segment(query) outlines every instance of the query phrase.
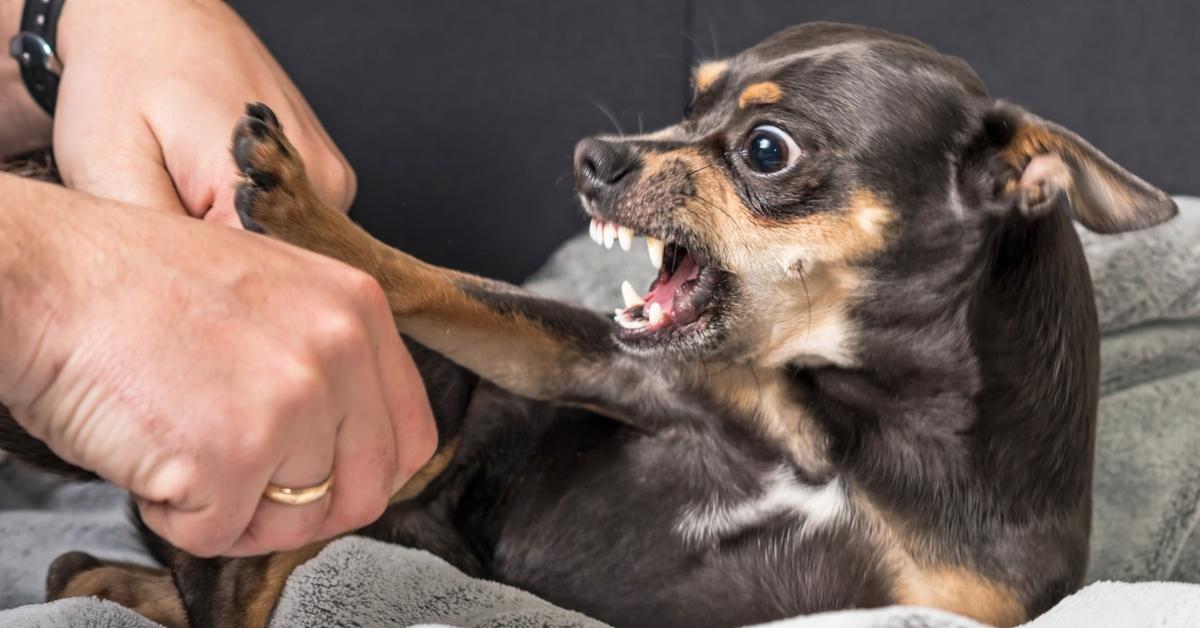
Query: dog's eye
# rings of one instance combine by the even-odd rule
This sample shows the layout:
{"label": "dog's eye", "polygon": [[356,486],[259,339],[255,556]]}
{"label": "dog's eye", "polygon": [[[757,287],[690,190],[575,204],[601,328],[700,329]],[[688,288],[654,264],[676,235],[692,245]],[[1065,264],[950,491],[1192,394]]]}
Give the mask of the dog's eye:
{"label": "dog's eye", "polygon": [[779,172],[793,165],[798,160],[802,153],[801,149],[789,135],[777,127],[770,125],[760,125],[752,130],[747,139],[743,151],[745,160],[749,167],[756,172],[763,174],[770,174]]}

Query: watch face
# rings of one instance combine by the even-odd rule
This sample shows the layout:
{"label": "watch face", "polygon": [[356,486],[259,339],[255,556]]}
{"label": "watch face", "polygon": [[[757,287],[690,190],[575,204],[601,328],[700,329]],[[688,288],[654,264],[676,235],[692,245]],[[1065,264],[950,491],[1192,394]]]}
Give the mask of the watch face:
{"label": "watch face", "polygon": [[28,32],[20,32],[10,40],[10,55],[25,67],[44,70],[57,75],[61,73],[61,65],[48,42],[38,35]]}

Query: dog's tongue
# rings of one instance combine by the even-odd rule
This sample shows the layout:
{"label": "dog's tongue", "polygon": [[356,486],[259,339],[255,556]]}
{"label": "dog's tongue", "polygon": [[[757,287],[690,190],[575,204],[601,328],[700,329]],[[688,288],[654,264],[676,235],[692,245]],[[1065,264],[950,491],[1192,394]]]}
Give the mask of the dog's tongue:
{"label": "dog's tongue", "polygon": [[[685,255],[673,272],[663,281],[657,281],[645,298],[647,308],[654,303],[659,304],[665,314],[677,322],[684,323],[689,322],[696,317],[697,313],[687,297],[695,286],[694,280],[699,276],[700,267],[691,255]],[[693,282],[689,287],[687,282]]]}

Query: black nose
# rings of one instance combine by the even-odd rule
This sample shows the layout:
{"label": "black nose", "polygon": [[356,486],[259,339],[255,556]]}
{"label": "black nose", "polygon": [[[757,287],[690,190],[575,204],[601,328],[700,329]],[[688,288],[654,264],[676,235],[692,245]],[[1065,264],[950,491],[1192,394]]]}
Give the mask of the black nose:
{"label": "black nose", "polygon": [[574,169],[576,184],[578,191],[589,196],[596,196],[615,189],[628,180],[627,176],[639,167],[639,157],[626,143],[609,141],[589,137],[579,142],[576,147],[574,157]]}

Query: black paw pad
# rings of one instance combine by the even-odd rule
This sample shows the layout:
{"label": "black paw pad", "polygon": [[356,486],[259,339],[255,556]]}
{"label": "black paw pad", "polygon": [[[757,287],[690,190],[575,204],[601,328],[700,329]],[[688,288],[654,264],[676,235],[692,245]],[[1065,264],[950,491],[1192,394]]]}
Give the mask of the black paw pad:
{"label": "black paw pad", "polygon": [[234,142],[233,153],[236,165],[239,171],[244,171],[251,166],[252,155],[254,147],[258,142],[251,137],[238,134],[235,138]]}
{"label": "black paw pad", "polygon": [[235,196],[235,208],[244,229],[248,231],[262,234],[266,233],[265,229],[253,219],[252,213],[257,195],[261,193],[260,189],[247,185],[242,185],[237,188]]}
{"label": "black paw pad", "polygon": [[243,176],[246,176],[253,185],[265,191],[269,191],[275,187],[278,182],[278,178],[272,173],[250,166],[248,166],[242,169]]}
{"label": "black paw pad", "polygon": [[268,138],[269,130],[268,124],[262,120],[254,117],[250,117],[246,119],[246,127],[254,137],[260,140],[264,140]]}

